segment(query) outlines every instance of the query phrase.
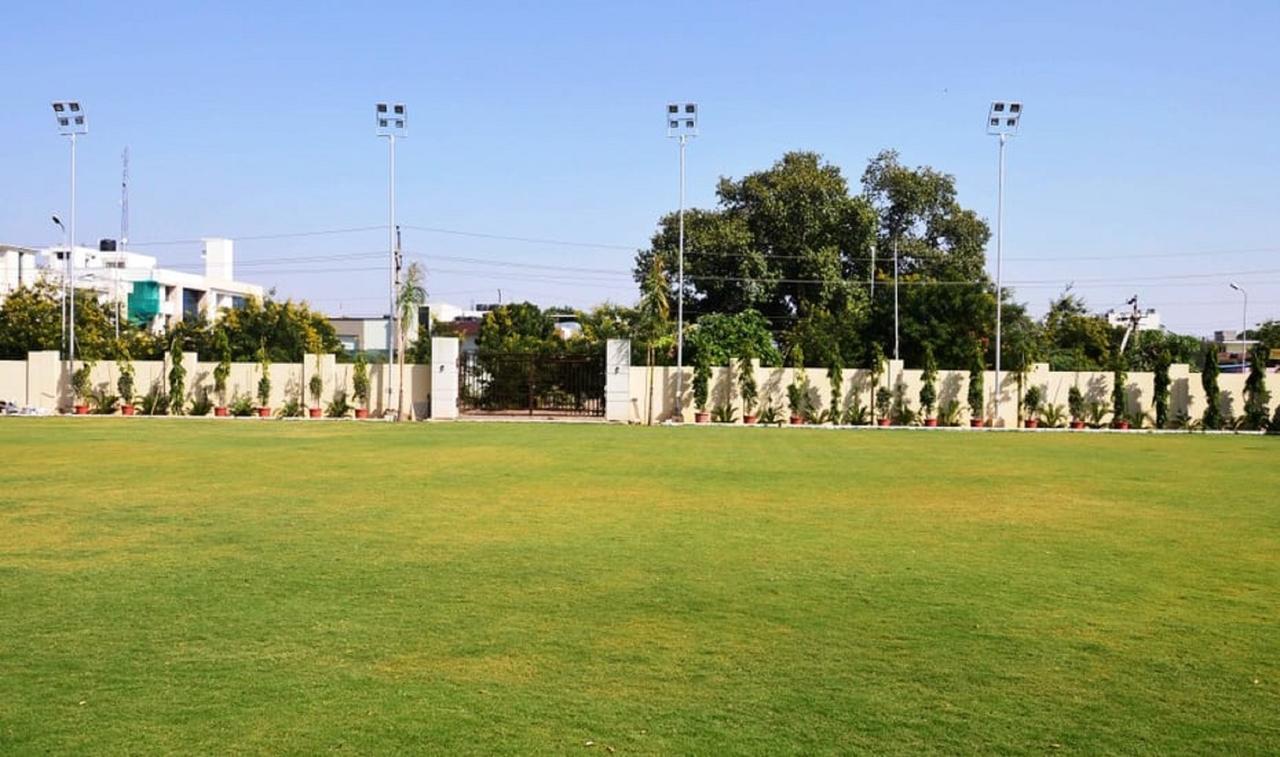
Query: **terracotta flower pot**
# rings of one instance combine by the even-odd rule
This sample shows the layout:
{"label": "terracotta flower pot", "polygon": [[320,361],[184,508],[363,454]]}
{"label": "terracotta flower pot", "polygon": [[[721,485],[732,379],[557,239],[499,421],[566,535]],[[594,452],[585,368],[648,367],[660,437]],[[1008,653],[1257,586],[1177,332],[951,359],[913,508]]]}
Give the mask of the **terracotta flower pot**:
{"label": "terracotta flower pot", "polygon": [[1025,419],[1025,427],[1029,429],[1034,429],[1038,428],[1038,419]]}
{"label": "terracotta flower pot", "polygon": [[747,414],[743,416],[743,423],[746,425],[755,425],[757,422],[757,416],[752,414]]}
{"label": "terracotta flower pot", "polygon": [[879,418],[877,421],[877,425],[881,427],[887,427],[891,425],[891,420],[888,418]]}
{"label": "terracotta flower pot", "polygon": [[925,418],[925,427],[938,427],[938,418]]}
{"label": "terracotta flower pot", "polygon": [[1121,420],[1114,425],[1117,430],[1129,430],[1130,426],[1129,422]]}
{"label": "terracotta flower pot", "polygon": [[1070,423],[1070,428],[1074,430],[1081,430],[1085,428],[1085,422],[1078,420],[1072,420]]}
{"label": "terracotta flower pot", "polygon": [[358,419],[367,419],[369,415],[369,412],[367,408],[357,408],[355,411],[355,417]]}
{"label": "terracotta flower pot", "polygon": [[974,418],[970,420],[970,426],[973,428],[981,428],[985,425],[983,419]]}
{"label": "terracotta flower pot", "polygon": [[322,409],[317,407],[308,408],[309,417],[314,419],[322,417]]}
{"label": "terracotta flower pot", "polygon": [[266,418],[270,417],[271,413],[271,409],[268,407],[259,407],[257,410],[259,417]]}
{"label": "terracotta flower pot", "polygon": [[135,413],[135,407],[131,404],[122,404],[120,408],[122,415],[129,416],[133,416]]}
{"label": "terracotta flower pot", "polygon": [[699,411],[695,411],[695,423],[704,424],[709,422],[710,416],[709,412]]}
{"label": "terracotta flower pot", "polygon": [[790,425],[804,425],[804,421],[803,417],[794,415],[789,418]]}
{"label": "terracotta flower pot", "polygon": [[215,417],[228,417],[228,408],[224,406],[218,406],[214,408],[214,413]]}

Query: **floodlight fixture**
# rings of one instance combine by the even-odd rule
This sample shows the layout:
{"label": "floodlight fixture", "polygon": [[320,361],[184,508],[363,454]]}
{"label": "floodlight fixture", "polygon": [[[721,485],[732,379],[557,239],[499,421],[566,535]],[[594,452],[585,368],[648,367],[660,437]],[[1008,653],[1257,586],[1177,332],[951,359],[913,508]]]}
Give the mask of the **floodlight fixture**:
{"label": "floodlight fixture", "polygon": [[393,137],[408,137],[407,107],[402,103],[394,103],[378,102],[375,106],[375,128],[377,136]]}
{"label": "floodlight fixture", "polygon": [[697,123],[698,117],[698,107],[696,103],[687,102],[685,103],[669,103],[666,108],[665,120],[668,137],[677,138],[697,137],[698,133]]}
{"label": "floodlight fixture", "polygon": [[79,101],[53,101],[52,106],[58,128],[60,134],[69,136],[75,134],[86,134],[88,130],[87,117]]}
{"label": "floodlight fixture", "polygon": [[991,102],[987,119],[987,133],[994,135],[1012,135],[1018,132],[1023,109],[1022,103],[1015,101],[998,101]]}

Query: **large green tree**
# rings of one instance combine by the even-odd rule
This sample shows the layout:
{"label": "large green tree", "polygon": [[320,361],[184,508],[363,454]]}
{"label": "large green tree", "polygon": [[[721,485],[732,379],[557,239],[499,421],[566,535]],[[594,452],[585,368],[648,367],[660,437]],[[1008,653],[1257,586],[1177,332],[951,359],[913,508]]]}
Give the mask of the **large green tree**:
{"label": "large green tree", "polygon": [[[62,291],[55,283],[42,280],[31,285],[18,288],[9,293],[0,306],[0,359],[25,359],[28,352],[63,350],[62,327]],[[115,327],[110,309],[102,304],[91,290],[76,290],[75,336],[77,357],[93,360],[114,358],[115,354]],[[129,342],[137,329],[123,323],[122,336]]]}
{"label": "large green tree", "polygon": [[477,345],[483,350],[499,352],[523,352],[536,353],[559,349],[563,344],[556,334],[554,321],[536,305],[528,302],[501,305],[485,313],[477,338]]}
{"label": "large green tree", "polygon": [[305,302],[279,301],[269,298],[265,299],[249,298],[242,307],[226,310],[216,324],[199,328],[190,337],[185,346],[198,350],[201,360],[218,360],[211,331],[215,329],[226,333],[234,361],[252,361],[257,359],[259,348],[265,346],[267,358],[272,362],[299,362],[316,346],[310,343],[313,338],[318,341],[319,350],[326,353],[340,354],[343,350],[335,331],[326,316],[311,309]]}
{"label": "large green tree", "polygon": [[[852,195],[840,170],[812,152],[791,152],[768,169],[736,180],[722,177],[717,188],[718,206],[715,210],[692,210],[686,214],[686,316],[756,310],[768,320],[773,330],[782,331],[791,321],[818,308],[837,310],[852,318],[865,318],[869,249],[877,227],[874,212],[865,198]],[[678,216],[673,213],[662,218],[649,248],[638,253],[634,271],[638,284],[651,274],[653,257],[662,257],[666,272],[678,269]]]}

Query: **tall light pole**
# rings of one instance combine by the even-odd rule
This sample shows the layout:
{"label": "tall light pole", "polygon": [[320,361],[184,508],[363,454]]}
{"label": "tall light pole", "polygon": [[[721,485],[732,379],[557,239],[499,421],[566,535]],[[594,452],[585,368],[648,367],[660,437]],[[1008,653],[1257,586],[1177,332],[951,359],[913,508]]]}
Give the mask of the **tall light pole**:
{"label": "tall light pole", "polygon": [[679,145],[679,237],[677,316],[677,366],[675,408],[677,422],[683,422],[682,392],[683,388],[683,313],[684,283],[684,222],[685,200],[685,156],[687,141],[698,135],[697,122],[698,108],[696,103],[671,103],[667,105],[665,117],[668,138],[677,138]]}
{"label": "tall light pole", "polygon": [[395,149],[396,137],[408,137],[407,110],[403,103],[378,102],[375,106],[377,136],[387,138],[389,151],[388,194],[389,221],[388,225],[389,243],[389,315],[387,339],[387,360],[388,370],[386,411],[391,408],[394,395],[391,376],[395,373],[392,369],[395,346],[399,341],[400,325],[397,312],[397,291],[399,279],[400,263],[398,252],[395,213]]}
{"label": "tall light pole", "polygon": [[1241,357],[1242,367],[1245,363],[1247,358],[1247,312],[1248,294],[1237,282],[1231,282],[1229,286],[1232,289],[1240,292],[1243,297],[1242,326],[1241,335]]}
{"label": "tall light pole", "polygon": [[74,369],[75,351],[75,265],[74,258],[76,242],[76,151],[77,136],[88,133],[87,116],[79,101],[53,101],[52,106],[59,133],[70,138],[70,191],[69,240],[67,262],[67,276],[69,289],[68,318],[69,335],[68,344],[68,370]]}
{"label": "tall light pole", "polygon": [[996,288],[996,333],[994,397],[995,423],[1000,421],[1001,387],[1002,321],[1002,257],[1003,235],[1003,210],[1005,163],[1005,147],[1009,138],[1018,133],[1023,107],[1021,102],[1013,101],[993,101],[990,107],[987,120],[987,134],[998,136],[999,145],[998,174],[997,238]]}

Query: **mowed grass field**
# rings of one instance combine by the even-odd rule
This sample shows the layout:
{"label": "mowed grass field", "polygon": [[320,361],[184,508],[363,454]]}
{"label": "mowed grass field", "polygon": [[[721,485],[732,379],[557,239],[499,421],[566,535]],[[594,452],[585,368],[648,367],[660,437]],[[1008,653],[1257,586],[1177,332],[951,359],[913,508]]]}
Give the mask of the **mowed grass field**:
{"label": "mowed grass field", "polygon": [[493,424],[355,424],[88,418],[0,421],[0,753],[376,752],[495,753],[1280,753],[1280,439],[1255,437],[954,433]]}

